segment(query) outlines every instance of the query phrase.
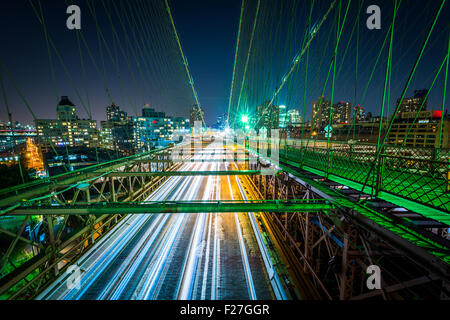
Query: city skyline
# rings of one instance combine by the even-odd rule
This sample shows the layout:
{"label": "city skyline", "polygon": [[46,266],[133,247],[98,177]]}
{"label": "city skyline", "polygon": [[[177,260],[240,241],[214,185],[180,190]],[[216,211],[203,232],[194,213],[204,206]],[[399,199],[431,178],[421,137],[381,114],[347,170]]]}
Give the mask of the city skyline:
{"label": "city skyline", "polygon": [[[239,21],[239,1],[211,1],[174,2],[172,11],[198,93],[208,124],[212,124],[218,114],[227,112],[234,54]],[[12,75],[31,107],[35,110],[37,117],[44,118],[50,115],[56,102],[55,93],[45,38],[30,4],[2,2],[0,33],[10,49],[0,53],[0,59],[9,70],[2,69],[8,100],[14,119],[26,123],[32,123],[32,118],[7,75]],[[52,53],[58,95],[69,95],[80,110],[81,118],[89,118],[88,109],[92,114],[92,119],[103,119],[103,107],[111,102],[105,92],[101,78],[97,73],[86,48],[82,52],[85,76],[81,67],[76,36],[62,24],[66,19],[64,3],[49,6],[45,1],[43,6],[50,36],[63,59],[64,63],[78,90],[77,95],[56,53]],[[94,20],[87,5],[80,2],[84,13],[82,32],[89,44],[92,53],[97,57],[103,56],[106,64],[111,70],[107,72],[109,93],[112,99],[131,115],[137,115],[138,108],[147,103],[158,110],[171,110],[175,116],[189,117],[188,109],[194,102],[183,70],[171,67],[176,73],[173,92],[153,85],[156,79],[149,79],[150,88],[135,88],[135,97],[129,101],[114,71],[114,66],[108,59],[107,43],[114,48],[114,33],[105,33],[106,42],[97,44]],[[404,18],[398,22],[395,49],[404,49],[402,55],[394,58],[391,99],[389,104],[391,111],[405,83],[408,72],[416,56],[421,40],[415,34],[423,35],[424,23],[413,24],[412,10],[420,10],[426,15],[435,11],[437,4],[429,2],[425,5],[419,1],[413,1],[408,6],[401,6],[399,14],[409,17],[407,26]],[[406,96],[412,96],[414,88],[429,88],[434,72],[438,66],[436,59],[446,48],[445,31],[449,28],[441,24],[447,19],[440,19],[431,40],[431,47],[426,50],[423,60]],[[363,12],[360,24],[361,68],[366,60],[370,66],[375,60],[377,51],[367,49],[381,47],[384,32],[367,30]],[[383,84],[383,76],[386,60],[383,54],[368,90],[365,101],[360,104],[373,113],[379,109]],[[317,54],[329,47],[323,45],[327,37],[317,39],[317,47],[313,47],[310,59],[310,68],[316,67],[321,71],[320,81],[313,82],[307,91],[307,107],[321,94],[325,69]],[[344,100],[356,105],[354,97],[354,75],[351,67],[344,66],[336,86],[333,102]],[[299,82],[292,102],[288,101],[287,94],[279,97],[274,103],[303,111],[303,85]],[[439,110],[442,106],[442,74],[430,95],[430,106]],[[392,11],[392,5],[378,1],[382,11],[382,31],[387,28]],[[134,83],[124,58],[122,69],[123,83]],[[26,57],[20,49],[24,42],[34,47],[35,55]],[[355,47],[350,44],[343,63],[353,63]],[[163,77],[165,71],[151,69],[142,73],[146,79],[150,75]],[[352,5],[349,12],[348,30],[350,35],[356,8]],[[110,27],[106,17],[98,18],[103,31]],[[272,88],[261,97],[259,103],[271,98]],[[208,39],[209,45],[205,50],[200,45],[201,39]],[[359,76],[362,84],[368,77],[368,70]],[[273,89],[281,78],[269,79]],[[13,15],[8,13],[15,12],[22,18],[12,20]],[[330,89],[327,85],[324,96],[331,97]],[[357,95],[361,99],[363,89],[360,84]],[[134,75],[139,81],[139,70],[134,68]],[[6,113],[1,112],[1,120],[6,121]],[[449,16],[449,10],[443,10],[442,15]],[[171,59],[180,60],[174,53]],[[110,6],[111,13],[118,8]],[[298,9],[300,16],[307,14]],[[306,119],[310,118],[310,112],[306,112]],[[341,79],[353,79],[344,83]],[[121,50],[117,45],[116,49],[120,55]],[[298,41],[291,44],[299,47]],[[285,65],[281,68],[287,70],[289,66]],[[131,50],[128,57],[134,57]],[[251,107],[256,111],[256,103]],[[3,98],[0,104],[4,109]],[[155,52],[153,59],[160,53]],[[327,6],[321,2],[320,7]],[[104,9],[99,5],[98,10]]]}

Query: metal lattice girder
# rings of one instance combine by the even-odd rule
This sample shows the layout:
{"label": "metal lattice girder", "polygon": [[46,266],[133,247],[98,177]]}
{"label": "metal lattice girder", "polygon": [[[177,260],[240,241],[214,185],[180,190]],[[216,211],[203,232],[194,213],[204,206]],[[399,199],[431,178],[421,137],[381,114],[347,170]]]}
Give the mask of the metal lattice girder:
{"label": "metal lattice girder", "polygon": [[227,170],[225,171],[174,171],[142,172],[114,172],[106,174],[107,177],[119,177],[140,176],[194,176],[227,175],[257,175],[261,174],[261,170]]}
{"label": "metal lattice girder", "polygon": [[241,201],[237,200],[211,201],[161,201],[143,202],[97,203],[78,203],[65,206],[53,205],[32,205],[28,206],[24,205],[12,211],[7,215],[92,215],[115,214],[147,214],[152,213],[156,214],[167,213],[202,213],[225,212],[319,212],[334,209],[334,205],[326,200],[307,201],[303,200],[297,200],[283,201],[275,200]]}
{"label": "metal lattice girder", "polygon": [[204,152],[195,150],[193,151],[182,149],[173,149],[173,151],[159,154],[160,155],[172,155],[174,154],[189,155],[193,156],[198,155],[228,155],[232,156],[235,154],[244,155],[248,155],[249,153],[242,150],[231,150],[219,152],[213,152],[215,151],[209,152]]}
{"label": "metal lattice girder", "polygon": [[[92,178],[99,175],[99,171],[105,172],[108,170],[113,171],[122,168],[126,165],[131,165],[135,163],[138,158],[142,163],[157,162],[159,161],[152,161],[153,158],[147,158],[157,156],[159,154],[153,151],[102,163],[96,165],[57,175],[51,177],[12,187],[6,188],[0,190],[0,207],[4,207],[20,201],[51,192],[56,185],[68,185],[79,182],[79,181]],[[168,159],[163,162],[173,162]],[[167,149],[159,149],[162,151]]]}
{"label": "metal lattice girder", "polygon": [[361,202],[353,202],[335,190],[329,188],[320,182],[310,178],[293,169],[290,165],[298,168],[298,163],[284,160],[285,164],[277,164],[280,168],[301,184],[309,188],[322,197],[327,199],[346,212],[352,219],[365,228],[371,231],[381,235],[396,247],[402,251],[410,254],[415,257],[425,265],[430,267],[436,273],[443,274],[447,277],[450,271],[449,267],[450,263],[450,253],[449,248],[443,246],[419,234],[408,226],[400,224],[385,216],[369,208]]}
{"label": "metal lattice girder", "polygon": [[[57,260],[49,264],[50,259],[55,256],[55,251],[51,250],[40,255],[34,257],[26,263],[13,272],[10,273],[4,277],[0,278],[0,295],[2,295],[10,289],[14,285],[26,277],[35,270],[39,269],[41,270],[40,274],[36,276],[25,284],[21,289],[13,294],[9,299],[14,299],[19,296],[20,292],[30,286],[37,281],[40,281],[46,277],[48,271],[57,264],[70,256],[77,249],[84,245],[84,241],[79,241],[85,234],[89,235],[82,240],[86,240],[93,235],[103,229],[115,220],[117,224],[117,216],[113,215],[104,215],[92,220],[92,224],[86,226],[61,243],[58,244],[58,249],[60,252],[65,248],[69,248],[66,252],[60,255],[58,255]],[[91,226],[101,223],[101,227],[93,230]]]}
{"label": "metal lattice girder", "polygon": [[172,159],[156,160],[157,159],[141,160],[136,160],[132,162],[137,163],[157,163],[162,162],[160,163],[168,162],[172,163],[179,162],[239,162],[252,161],[254,162],[261,159],[257,158],[231,158],[209,159],[184,159],[178,156],[174,156]]}

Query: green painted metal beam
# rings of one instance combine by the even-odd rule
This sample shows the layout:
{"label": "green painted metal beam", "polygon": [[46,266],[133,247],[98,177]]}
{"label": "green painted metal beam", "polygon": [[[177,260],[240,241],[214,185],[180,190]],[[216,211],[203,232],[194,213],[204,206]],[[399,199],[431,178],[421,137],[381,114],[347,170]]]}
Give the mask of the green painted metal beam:
{"label": "green painted metal beam", "polygon": [[168,159],[158,160],[154,159],[144,160],[136,160],[132,162],[139,163],[151,163],[178,162],[234,162],[256,161],[260,158],[230,158],[210,159],[180,159],[174,158],[176,159]]}
{"label": "green painted metal beam", "polygon": [[76,204],[65,206],[51,206],[47,205],[39,206],[35,205],[29,206],[22,206],[7,214],[10,215],[92,215],[115,214],[147,214],[151,213],[155,214],[168,213],[204,213],[227,212],[319,212],[333,209],[335,206],[326,200],[308,202],[304,200],[276,201],[271,200],[261,201],[254,201],[248,202],[235,200],[225,201],[157,201],[140,203],[134,202],[110,203],[94,203]]}
{"label": "green painted metal beam", "polygon": [[113,172],[106,175],[106,176],[111,177],[117,177],[150,176],[211,176],[242,175],[257,175],[261,174],[261,170],[227,170],[223,171],[173,171],[141,172]]}
{"label": "green painted metal beam", "polygon": [[194,151],[182,149],[176,150],[178,149],[175,149],[171,152],[167,152],[159,154],[157,155],[172,155],[173,153],[177,154],[188,155],[193,155],[191,156],[198,155],[228,155],[233,156],[234,154],[247,155],[250,153],[246,152],[245,152],[241,150],[230,150],[223,152],[224,151],[218,152],[206,152],[198,151],[194,149]]}

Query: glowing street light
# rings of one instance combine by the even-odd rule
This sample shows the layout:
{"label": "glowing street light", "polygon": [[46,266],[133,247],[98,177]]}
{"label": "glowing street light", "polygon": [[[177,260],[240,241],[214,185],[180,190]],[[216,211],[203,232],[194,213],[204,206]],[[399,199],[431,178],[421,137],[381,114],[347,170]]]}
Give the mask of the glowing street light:
{"label": "glowing street light", "polygon": [[242,123],[248,123],[249,119],[248,116],[244,115],[241,119]]}

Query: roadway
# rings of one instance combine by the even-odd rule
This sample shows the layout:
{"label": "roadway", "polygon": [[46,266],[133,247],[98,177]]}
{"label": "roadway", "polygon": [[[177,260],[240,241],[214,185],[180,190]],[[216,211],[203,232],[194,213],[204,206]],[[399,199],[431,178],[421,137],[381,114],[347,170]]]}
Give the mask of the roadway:
{"label": "roadway", "polygon": [[[37,299],[62,300],[120,300],[136,299],[140,300],[191,299],[273,299],[280,296],[272,287],[273,280],[272,271],[270,280],[266,269],[267,263],[264,259],[261,247],[265,243],[257,240],[256,228],[248,213],[208,213],[206,214],[160,214],[128,215],[111,231],[99,241],[77,261],[76,265],[80,268],[80,278],[79,287],[70,288],[71,279],[68,273],[63,274],[39,295]],[[147,200],[153,201],[172,200],[221,200],[246,199],[240,180],[235,176],[170,176]],[[231,170],[237,166],[231,162],[183,163],[179,170],[207,171],[218,170]],[[201,156],[201,158],[215,159],[217,155]],[[219,148],[213,142],[209,148]]]}

